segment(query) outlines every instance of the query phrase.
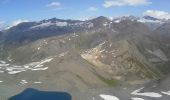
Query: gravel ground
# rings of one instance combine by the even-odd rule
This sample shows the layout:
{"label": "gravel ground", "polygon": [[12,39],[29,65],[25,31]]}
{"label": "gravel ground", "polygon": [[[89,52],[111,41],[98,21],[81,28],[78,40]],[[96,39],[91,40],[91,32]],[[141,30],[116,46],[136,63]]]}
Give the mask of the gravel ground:
{"label": "gravel ground", "polygon": [[[118,97],[121,100],[131,100],[131,98],[135,97],[139,98],[143,98],[145,100],[170,100],[170,96],[162,94],[161,91],[163,91],[167,92],[168,89],[164,90],[160,89],[159,87],[155,87],[155,91],[153,88],[152,91],[148,91],[152,89],[147,88],[140,92],[153,92],[158,93],[162,95],[162,97],[154,98],[156,97],[150,97],[142,96],[132,95],[131,93],[135,90],[141,88],[141,86],[136,86],[132,87],[128,86],[129,87],[124,87],[110,88],[106,87],[93,89],[88,89],[83,91],[73,90],[75,89],[69,90],[63,90],[61,91],[66,91],[70,93],[72,95],[73,99],[74,100],[105,100],[100,97],[101,94],[108,95],[110,95]],[[15,84],[11,85],[13,84],[8,85],[1,83],[0,86],[0,100],[8,100],[6,99],[21,92],[27,87]],[[40,90],[47,91],[45,90],[40,88],[44,86],[37,85],[32,86]],[[49,91],[50,91],[50,89],[46,90]],[[52,91],[54,91],[53,89]]]}
{"label": "gravel ground", "polygon": [[[53,83],[47,82],[49,83],[34,82],[30,83],[26,83],[22,84],[18,81],[16,81],[15,77],[11,78],[10,77],[6,77],[6,80],[1,81],[1,77],[3,77],[3,75],[1,75],[0,78],[0,87],[0,100],[7,100],[8,98],[20,93],[27,88],[34,88],[43,91],[48,91],[67,92],[71,94],[73,99],[71,100],[105,100],[100,97],[101,94],[116,96],[121,100],[132,100],[131,98],[135,97],[139,98],[143,98],[145,100],[170,100],[170,95],[166,95],[161,93],[161,91],[167,92],[170,91],[170,77],[168,77],[162,80],[161,81],[159,84],[151,83],[144,86],[144,85],[129,86],[125,85],[117,87],[102,87],[79,90],[78,88],[68,88],[60,87],[60,85],[57,85]],[[140,93],[153,92],[162,95],[162,97],[151,97],[141,96],[130,94],[134,91],[143,87],[144,87],[146,87],[140,91]],[[24,80],[23,82],[25,82]]]}

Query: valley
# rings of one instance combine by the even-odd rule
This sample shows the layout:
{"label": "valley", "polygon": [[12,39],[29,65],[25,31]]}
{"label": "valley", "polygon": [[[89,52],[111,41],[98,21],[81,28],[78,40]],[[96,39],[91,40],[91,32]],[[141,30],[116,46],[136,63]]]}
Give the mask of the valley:
{"label": "valley", "polygon": [[[103,16],[101,16],[96,18],[84,21],[76,20],[63,20],[54,18],[37,22],[25,22],[2,31],[0,34],[0,97],[4,98],[4,100],[19,93],[28,88],[33,88],[44,91],[61,91],[70,93],[73,99],[74,100],[142,100],[169,100],[170,98],[169,94],[170,88],[169,84],[170,58],[169,50],[170,50],[169,42],[170,36],[168,35],[164,35],[170,33],[169,27],[170,21],[158,20],[154,21],[149,17],[144,17],[140,19],[134,16],[122,17],[112,20]],[[151,28],[150,24],[157,24]]]}

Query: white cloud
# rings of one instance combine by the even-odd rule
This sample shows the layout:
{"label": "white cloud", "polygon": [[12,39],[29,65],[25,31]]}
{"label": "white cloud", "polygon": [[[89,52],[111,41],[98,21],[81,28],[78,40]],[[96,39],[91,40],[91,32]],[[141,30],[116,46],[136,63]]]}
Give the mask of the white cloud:
{"label": "white cloud", "polygon": [[144,12],[143,15],[148,16],[154,17],[160,19],[170,19],[170,13],[164,11],[154,10],[148,10]]}
{"label": "white cloud", "polygon": [[7,27],[5,27],[6,30],[14,26],[16,26],[21,23],[26,22],[30,22],[27,20],[19,19],[14,21],[11,23],[12,24]]}
{"label": "white cloud", "polygon": [[46,7],[57,8],[61,6],[61,3],[59,2],[51,2],[51,3],[46,5]]}
{"label": "white cloud", "polygon": [[82,17],[78,18],[78,20],[85,21],[89,19],[88,17]]}
{"label": "white cloud", "polygon": [[147,1],[149,0],[105,0],[103,6],[106,8],[117,6],[134,6],[147,5],[151,4],[152,2]]}
{"label": "white cloud", "polygon": [[12,22],[11,26],[16,26],[21,23],[26,22],[28,22],[28,20],[19,19],[17,20],[13,22]]}
{"label": "white cloud", "polygon": [[5,22],[4,21],[0,21],[0,30],[2,30],[5,26]]}
{"label": "white cloud", "polygon": [[26,22],[30,22],[27,20],[19,19],[14,21],[8,26],[6,26],[4,25],[3,29],[7,30],[12,27],[15,26],[16,26],[21,23]]}
{"label": "white cloud", "polygon": [[4,29],[7,30],[14,26],[16,26],[21,23],[25,22],[29,22],[30,21],[23,19],[25,20],[21,19],[19,19],[14,21],[8,26],[4,26]]}
{"label": "white cloud", "polygon": [[97,8],[92,6],[93,7],[89,7],[88,10],[89,11],[97,11],[98,9]]}
{"label": "white cloud", "polygon": [[0,21],[0,25],[1,27],[4,23],[4,21]]}

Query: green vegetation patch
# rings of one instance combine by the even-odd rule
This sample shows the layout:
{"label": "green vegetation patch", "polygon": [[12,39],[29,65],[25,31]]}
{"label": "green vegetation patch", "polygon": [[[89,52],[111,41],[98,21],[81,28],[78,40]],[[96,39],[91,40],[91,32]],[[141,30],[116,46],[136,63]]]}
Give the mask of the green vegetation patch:
{"label": "green vegetation patch", "polygon": [[101,76],[98,76],[102,81],[108,85],[113,87],[117,86],[117,80],[113,79],[107,79]]}

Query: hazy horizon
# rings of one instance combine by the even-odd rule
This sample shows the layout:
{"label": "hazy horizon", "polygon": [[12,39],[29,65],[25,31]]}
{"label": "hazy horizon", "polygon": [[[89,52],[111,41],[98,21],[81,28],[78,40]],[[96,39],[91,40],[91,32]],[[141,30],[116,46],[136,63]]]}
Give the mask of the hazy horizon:
{"label": "hazy horizon", "polygon": [[10,0],[1,0],[0,3],[0,13],[1,11],[0,20],[0,27],[2,27],[24,21],[38,21],[38,20],[54,18],[55,17],[61,19],[82,19],[82,20],[99,16],[114,17],[122,16],[127,15],[132,15],[140,17],[144,15],[149,15],[162,18],[170,18],[170,13],[169,15],[170,10],[169,6],[167,2],[163,2],[160,0],[155,1],[153,0],[94,0],[92,1],[88,0],[82,1],[84,0],[69,0],[69,2],[66,0],[31,0],[27,1],[23,0],[14,0],[16,1]]}

